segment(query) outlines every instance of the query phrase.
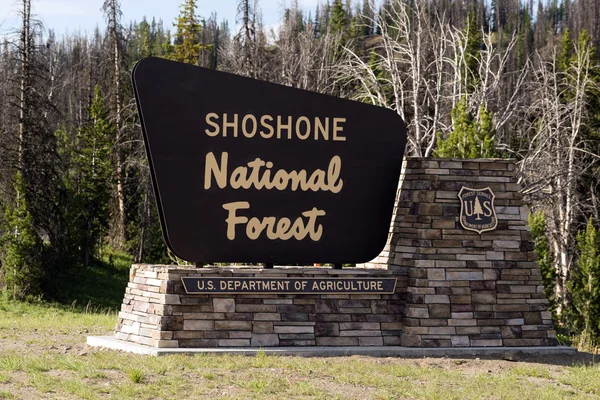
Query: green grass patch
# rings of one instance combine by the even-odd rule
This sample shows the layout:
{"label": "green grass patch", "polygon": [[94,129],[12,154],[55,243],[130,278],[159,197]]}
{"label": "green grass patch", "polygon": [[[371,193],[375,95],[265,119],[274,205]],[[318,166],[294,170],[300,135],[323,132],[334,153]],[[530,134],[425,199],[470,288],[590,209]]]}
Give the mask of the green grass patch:
{"label": "green grass patch", "polygon": [[550,373],[548,369],[543,367],[533,366],[528,366],[526,367],[516,367],[511,371],[516,375],[534,378],[547,379],[551,379]]}
{"label": "green grass patch", "polygon": [[567,374],[560,377],[559,381],[564,385],[568,385],[584,393],[598,395],[600,395],[600,365],[588,365],[586,366],[577,366],[569,368]]}
{"label": "green grass patch", "polygon": [[49,345],[53,339],[51,335],[60,334],[71,335],[75,333],[86,333],[99,328],[105,331],[114,328],[116,321],[116,311],[97,312],[55,303],[28,303],[9,301],[0,301],[0,333],[9,336],[21,337],[25,333],[34,331],[39,334],[34,337],[35,341],[47,341]]}
{"label": "green grass patch", "polygon": [[138,384],[144,383],[145,377],[145,375],[143,371],[133,368],[135,369],[130,370],[128,376],[131,382]]}

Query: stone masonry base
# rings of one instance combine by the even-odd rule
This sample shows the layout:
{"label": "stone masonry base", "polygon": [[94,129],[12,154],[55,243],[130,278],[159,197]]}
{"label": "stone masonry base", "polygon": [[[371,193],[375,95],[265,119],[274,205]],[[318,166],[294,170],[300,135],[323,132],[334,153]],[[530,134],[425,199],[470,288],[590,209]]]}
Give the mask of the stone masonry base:
{"label": "stone masonry base", "polygon": [[403,305],[402,296],[405,291],[399,278],[395,294],[268,294],[235,294],[231,295],[205,294],[186,294],[181,281],[181,277],[274,277],[283,279],[297,277],[306,278],[345,277],[391,277],[391,272],[384,270],[368,270],[364,269],[340,270],[321,268],[278,267],[271,269],[244,267],[225,267],[203,268],[168,266],[134,265],[131,270],[130,281],[126,290],[115,334],[116,339],[159,348],[303,346],[386,346],[399,345],[402,331]]}
{"label": "stone masonry base", "polygon": [[[325,268],[279,267],[268,269],[253,267],[221,267],[201,268],[174,266],[136,265],[132,267],[115,334],[117,340],[156,348],[293,347],[331,346],[341,348],[395,346],[430,348],[448,348],[556,346],[557,342],[527,222],[528,212],[517,183],[515,160],[474,160],[409,158],[406,162],[392,220],[388,244],[380,256],[362,268],[335,269]],[[181,282],[181,277],[257,277],[261,278],[384,277],[397,279],[395,294],[277,294],[187,295]],[[458,194],[462,187],[493,190],[497,225],[495,230],[481,233],[465,230],[460,223],[461,206]]]}

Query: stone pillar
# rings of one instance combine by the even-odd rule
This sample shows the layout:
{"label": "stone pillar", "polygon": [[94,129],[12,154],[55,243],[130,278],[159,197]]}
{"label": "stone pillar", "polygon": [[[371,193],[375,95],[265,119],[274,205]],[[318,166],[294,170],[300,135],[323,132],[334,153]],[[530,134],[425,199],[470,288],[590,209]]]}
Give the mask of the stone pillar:
{"label": "stone pillar", "polygon": [[[523,202],[516,179],[514,160],[488,159],[465,160],[453,159],[408,159],[397,208],[390,248],[394,255],[393,268],[408,268],[408,282],[403,333],[401,339],[402,346],[421,347],[533,346],[556,345],[556,339],[543,290],[541,275],[537,265],[527,221],[529,211]],[[498,219],[497,230],[481,233],[465,230],[459,223],[460,205],[458,193],[463,185],[475,189],[490,188],[495,194],[495,208]]]}

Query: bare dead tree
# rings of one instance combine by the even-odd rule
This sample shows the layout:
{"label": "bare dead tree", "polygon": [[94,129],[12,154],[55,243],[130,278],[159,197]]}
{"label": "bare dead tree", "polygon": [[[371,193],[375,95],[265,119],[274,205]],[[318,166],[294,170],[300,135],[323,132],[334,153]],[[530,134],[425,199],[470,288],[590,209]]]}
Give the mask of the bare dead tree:
{"label": "bare dead tree", "polygon": [[599,85],[592,78],[593,61],[591,45],[578,43],[574,46],[575,56],[566,72],[559,70],[556,49],[548,61],[540,61],[534,72],[532,86],[529,91],[537,93],[527,112],[529,144],[526,154],[520,165],[522,180],[527,186],[526,193],[537,208],[546,212],[549,241],[558,278],[556,293],[560,300],[557,312],[561,315],[564,305],[568,303],[567,292],[567,284],[574,260],[576,224],[579,216],[589,213],[594,206],[593,199],[583,197],[578,189],[583,175],[599,165],[600,156],[596,153],[589,140],[582,133],[588,117],[590,100]]}
{"label": "bare dead tree", "polygon": [[116,190],[117,210],[116,233],[114,240],[117,246],[123,246],[125,238],[126,220],[124,186],[125,174],[123,166],[124,162],[124,156],[122,148],[123,132],[122,116],[123,106],[121,82],[122,57],[121,44],[121,28],[120,21],[121,15],[120,4],[120,0],[105,0],[103,8],[107,21],[107,30],[112,46],[111,58],[113,69],[113,103],[114,115],[116,130],[115,151],[116,169]]}
{"label": "bare dead tree", "polygon": [[[527,67],[517,71],[509,70],[508,63],[514,51],[518,35],[514,34],[507,46],[500,48],[495,45],[492,33],[482,32],[483,45],[477,55],[477,71],[471,70],[468,51],[468,31],[450,24],[446,17],[427,8],[426,2],[418,1],[412,6],[398,0],[388,4],[373,22],[381,29],[381,36],[368,58],[350,48],[346,49],[349,54],[348,62],[340,69],[340,80],[351,81],[356,86],[352,98],[395,110],[407,123],[409,132],[407,155],[416,156],[430,156],[433,152],[438,134],[444,135],[452,130],[451,111],[462,98],[466,99],[470,110],[476,116],[481,106],[494,113],[494,130],[499,130],[513,119],[521,101],[520,95],[528,73]],[[509,75],[517,75],[515,89],[507,101],[500,98],[502,85]],[[468,88],[466,82],[472,82]]]}

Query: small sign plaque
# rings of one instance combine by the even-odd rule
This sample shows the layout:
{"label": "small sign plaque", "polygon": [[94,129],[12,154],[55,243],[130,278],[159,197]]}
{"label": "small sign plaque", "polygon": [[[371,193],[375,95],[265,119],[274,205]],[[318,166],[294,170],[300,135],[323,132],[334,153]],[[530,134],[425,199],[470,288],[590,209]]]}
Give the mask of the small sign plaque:
{"label": "small sign plaque", "polygon": [[259,294],[394,294],[397,278],[241,278],[219,277],[183,277],[182,282],[187,294],[242,294],[246,293]]}
{"label": "small sign plaque", "polygon": [[495,195],[489,187],[482,189],[475,189],[462,186],[458,196],[461,202],[460,222],[464,229],[477,232],[480,234],[487,231],[491,231],[496,229],[498,223],[494,205]]}
{"label": "small sign plaque", "polygon": [[132,74],[135,93],[165,240],[170,249],[181,258],[198,263],[233,262],[292,264],[333,263],[361,263],[375,258],[386,243],[407,137],[404,123],[397,113],[383,108],[157,58],[148,58],[137,63]]}

